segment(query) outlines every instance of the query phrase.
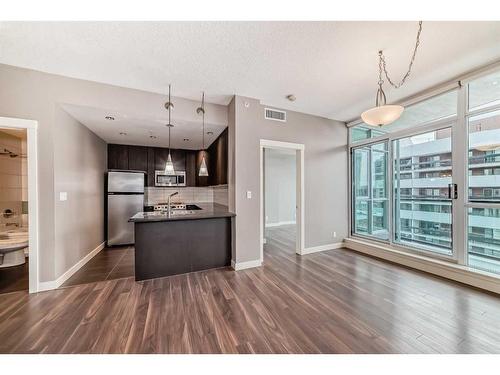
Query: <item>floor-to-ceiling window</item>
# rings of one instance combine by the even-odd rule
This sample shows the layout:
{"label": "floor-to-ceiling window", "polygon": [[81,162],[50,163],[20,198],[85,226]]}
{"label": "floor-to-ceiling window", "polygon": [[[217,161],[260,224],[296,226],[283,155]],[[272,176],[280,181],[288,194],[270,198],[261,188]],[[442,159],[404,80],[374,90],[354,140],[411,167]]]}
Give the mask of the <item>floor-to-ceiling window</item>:
{"label": "floor-to-ceiling window", "polygon": [[469,83],[468,88],[467,118],[468,138],[468,226],[467,236],[468,266],[475,268],[500,274],[500,111],[498,107],[500,103],[500,71],[480,78]]}
{"label": "floor-to-ceiling window", "polygon": [[394,219],[394,242],[401,244],[408,245],[434,252],[448,255],[452,254],[452,202],[449,193],[449,185],[452,181],[451,128],[446,128],[402,138],[393,141],[393,157],[394,173],[393,177]]}
{"label": "floor-to-ceiling window", "polygon": [[353,180],[353,229],[356,234],[368,236],[384,240],[388,239],[388,198],[387,175],[388,155],[387,142],[382,142],[356,148],[352,150]]}
{"label": "floor-to-ceiling window", "polygon": [[[391,246],[445,259],[476,269],[500,274],[500,68],[449,86],[442,92],[406,107],[400,119],[388,126],[374,127],[361,123],[350,128],[349,137],[351,153],[352,198],[351,213],[351,232],[353,236],[366,236],[387,242]],[[374,190],[378,185],[382,189]],[[377,202],[379,196],[384,198]]]}

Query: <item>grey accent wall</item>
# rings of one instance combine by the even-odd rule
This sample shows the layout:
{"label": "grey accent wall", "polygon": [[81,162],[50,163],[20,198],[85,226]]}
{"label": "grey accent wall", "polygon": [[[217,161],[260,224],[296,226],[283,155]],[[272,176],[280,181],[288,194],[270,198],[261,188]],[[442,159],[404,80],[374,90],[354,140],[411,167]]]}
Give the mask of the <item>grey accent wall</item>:
{"label": "grey accent wall", "polygon": [[[61,140],[74,137],[75,132],[59,111],[59,105],[63,103],[115,110],[129,113],[137,110],[138,114],[147,113],[150,117],[164,118],[165,114],[164,103],[167,99],[166,95],[146,92],[93,82],[69,78],[0,64],[0,116],[37,120],[39,125],[38,130],[39,214],[39,257],[40,281],[53,281],[67,270],[64,268],[81,255],[79,246],[64,247],[70,237],[89,229],[80,225],[72,220],[64,220],[67,211],[59,209],[58,188],[67,184],[67,174],[63,171],[65,162],[60,159],[68,158],[67,152],[72,152],[67,148],[60,150]],[[176,98],[175,105],[175,119],[185,121],[200,121],[195,111],[199,102]],[[207,104],[207,122],[227,121],[227,106]],[[100,233],[99,223],[104,212],[96,212],[95,232]],[[79,149],[75,149],[75,157]],[[96,247],[92,245],[89,251]]]}
{"label": "grey accent wall", "polygon": [[265,192],[265,225],[271,224],[290,223],[296,221],[296,156],[294,150],[292,154],[274,149],[264,149],[264,168],[265,174],[264,178]]}
{"label": "grey accent wall", "polygon": [[[229,154],[234,153],[234,181],[230,178],[229,191],[230,205],[236,213],[235,226],[235,239],[233,261],[242,262],[258,260],[260,256],[260,178],[259,153],[260,139],[265,139],[305,144],[305,247],[312,247],[340,241],[347,236],[348,224],[347,199],[347,129],[343,123],[327,119],[291,111],[287,111],[287,122],[283,123],[264,119],[264,106],[257,100],[235,95],[229,109]],[[247,199],[246,191],[252,191],[252,199]],[[337,238],[333,237],[333,231],[337,232]]]}
{"label": "grey accent wall", "polygon": [[[57,105],[55,111],[55,122],[61,131],[54,132],[54,142],[56,158],[54,160],[54,185],[56,197],[55,204],[55,250],[56,255],[55,274],[61,275],[98,246],[105,241],[104,226],[104,179],[107,163],[107,145],[104,141],[68,114]],[[59,192],[67,192],[67,200],[61,202],[58,198]]]}

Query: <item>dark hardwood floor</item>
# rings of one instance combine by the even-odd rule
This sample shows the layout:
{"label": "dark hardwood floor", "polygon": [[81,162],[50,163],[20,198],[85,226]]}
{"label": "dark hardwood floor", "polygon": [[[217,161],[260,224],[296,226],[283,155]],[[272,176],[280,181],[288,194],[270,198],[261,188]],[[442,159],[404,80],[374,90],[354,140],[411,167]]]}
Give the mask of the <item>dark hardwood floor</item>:
{"label": "dark hardwood floor", "polygon": [[0,268],[0,294],[21,291],[27,291],[29,288],[29,275],[28,258],[26,258],[26,263],[22,265],[11,267]]}
{"label": "dark hardwood floor", "polygon": [[69,279],[64,283],[62,287],[72,286],[108,280],[130,277],[134,277],[134,250],[133,246],[125,246],[119,247],[105,248],[100,252],[79,270]]}
{"label": "dark hardwood floor", "polygon": [[136,283],[132,277],[95,282],[32,295],[22,292],[0,295],[0,353],[500,353],[500,300],[498,296],[342,249],[333,250],[300,257],[293,253],[293,235],[284,228],[275,228],[267,241],[264,267],[235,272],[229,269],[211,270]]}

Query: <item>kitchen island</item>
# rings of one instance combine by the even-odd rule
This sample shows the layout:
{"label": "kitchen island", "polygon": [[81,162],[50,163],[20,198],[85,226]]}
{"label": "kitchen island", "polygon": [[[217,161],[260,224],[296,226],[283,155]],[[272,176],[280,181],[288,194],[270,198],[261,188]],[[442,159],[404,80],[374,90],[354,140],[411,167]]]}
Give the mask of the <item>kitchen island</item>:
{"label": "kitchen island", "polygon": [[172,210],[171,213],[159,211],[151,212],[139,212],[129,220],[134,223],[135,237],[135,277],[137,281],[179,274],[221,267],[229,266],[231,259],[231,222],[235,214],[228,211],[226,206],[215,204],[197,204],[202,210]]}

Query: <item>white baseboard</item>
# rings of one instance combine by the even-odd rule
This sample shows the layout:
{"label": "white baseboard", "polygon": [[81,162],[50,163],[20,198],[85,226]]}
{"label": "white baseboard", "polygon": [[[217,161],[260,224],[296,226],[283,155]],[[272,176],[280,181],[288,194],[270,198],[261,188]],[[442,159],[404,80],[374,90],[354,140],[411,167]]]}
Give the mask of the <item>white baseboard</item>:
{"label": "white baseboard", "polygon": [[436,275],[486,290],[500,294],[500,278],[491,274],[464,266],[435,259],[431,259],[427,257],[398,250],[389,248],[381,244],[374,244],[361,240],[350,238],[345,238],[345,247],[352,250],[403,265],[412,268]]}
{"label": "white baseboard", "polygon": [[103,242],[84,257],[59,277],[55,280],[44,282],[39,282],[38,292],[55,289],[59,287],[72,276],[89,261],[102,250],[105,246],[105,242]]}
{"label": "white baseboard", "polygon": [[258,260],[243,262],[236,263],[233,259],[231,262],[231,264],[232,268],[236,271],[237,271],[250,268],[259,267],[262,265],[262,261],[260,260]]}
{"label": "white baseboard", "polygon": [[323,245],[312,247],[306,248],[302,250],[301,255],[305,255],[318,252],[336,249],[344,247],[344,243],[342,242],[336,242],[338,243],[334,243]]}
{"label": "white baseboard", "polygon": [[295,225],[296,223],[296,221],[281,221],[283,222],[267,223],[266,222],[265,227],[275,227],[287,225]]}

